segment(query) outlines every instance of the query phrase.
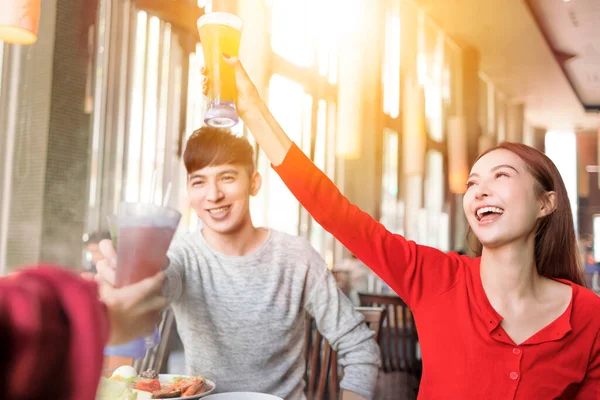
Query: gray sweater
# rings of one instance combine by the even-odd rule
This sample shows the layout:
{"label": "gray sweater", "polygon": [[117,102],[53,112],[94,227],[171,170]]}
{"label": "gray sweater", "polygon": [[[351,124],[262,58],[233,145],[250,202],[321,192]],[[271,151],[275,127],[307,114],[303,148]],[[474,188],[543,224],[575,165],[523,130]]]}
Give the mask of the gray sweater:
{"label": "gray sweater", "polygon": [[378,347],[361,314],[355,311],[351,302],[338,288],[334,279],[320,256],[305,239],[272,230],[268,238],[262,246],[252,254],[245,256],[229,256],[216,252],[209,247],[200,233],[188,234],[174,240],[168,254],[170,265],[167,270],[166,296],[171,300],[179,333],[183,343],[188,374],[203,374],[215,378],[217,386],[216,392],[253,391],[273,394],[286,399],[303,399],[305,363],[303,351],[305,346],[305,310],[315,318],[318,329],[338,353],[339,363],[345,370],[340,387],[372,399],[380,360]]}

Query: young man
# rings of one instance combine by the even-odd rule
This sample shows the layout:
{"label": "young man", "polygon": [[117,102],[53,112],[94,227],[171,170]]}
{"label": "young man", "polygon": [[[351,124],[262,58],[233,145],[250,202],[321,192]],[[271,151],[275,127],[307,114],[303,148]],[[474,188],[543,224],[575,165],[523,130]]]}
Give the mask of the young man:
{"label": "young man", "polygon": [[[340,384],[343,391],[342,398],[372,398],[379,364],[379,350],[372,333],[347,297],[342,294],[323,260],[305,239],[266,228],[253,226],[250,212],[250,197],[257,194],[261,185],[261,176],[254,168],[252,147],[246,139],[237,137],[228,131],[205,127],[195,132],[188,141],[184,155],[184,161],[188,174],[188,192],[191,205],[203,223],[202,231],[176,239],[168,253],[170,264],[166,271],[167,279],[165,291],[172,304],[180,336],[185,349],[186,369],[190,374],[209,374],[215,377],[218,392],[253,391],[273,394],[286,399],[303,399],[305,364],[305,311],[314,316],[319,330],[338,353],[339,363],[344,369],[344,376]],[[99,273],[111,280],[109,268],[102,261],[98,267]],[[104,253],[113,257],[111,248]]]}

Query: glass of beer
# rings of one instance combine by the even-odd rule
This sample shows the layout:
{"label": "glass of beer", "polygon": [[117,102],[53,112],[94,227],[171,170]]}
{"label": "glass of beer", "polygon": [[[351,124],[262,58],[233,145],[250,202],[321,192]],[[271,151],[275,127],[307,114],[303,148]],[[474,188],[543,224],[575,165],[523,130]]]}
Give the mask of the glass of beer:
{"label": "glass of beer", "polygon": [[237,91],[233,67],[224,62],[223,54],[237,58],[240,44],[243,21],[233,14],[221,12],[212,12],[204,15],[198,19],[197,23],[204,56],[206,70],[210,85],[208,96],[209,105],[205,115],[204,121],[208,126],[226,128],[236,125],[239,120],[236,109]]}

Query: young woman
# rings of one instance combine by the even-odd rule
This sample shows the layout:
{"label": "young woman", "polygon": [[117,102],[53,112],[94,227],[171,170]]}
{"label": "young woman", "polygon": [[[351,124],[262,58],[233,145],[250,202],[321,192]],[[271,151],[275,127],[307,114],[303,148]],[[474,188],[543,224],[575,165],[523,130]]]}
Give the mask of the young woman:
{"label": "young woman", "polygon": [[283,131],[260,98],[238,59],[223,57],[235,68],[238,91],[238,113],[271,161],[274,168],[292,192],[315,219],[319,223],[392,287],[413,311],[418,329],[423,361],[423,371],[419,399],[600,399],[600,299],[591,291],[582,287],[582,273],[579,267],[574,227],[565,187],[555,166],[544,154],[521,144],[506,143],[482,155],[472,168],[464,198],[463,207],[471,229],[481,245],[481,256],[473,259],[419,245],[389,231],[346,199],[337,188],[302,152]]}

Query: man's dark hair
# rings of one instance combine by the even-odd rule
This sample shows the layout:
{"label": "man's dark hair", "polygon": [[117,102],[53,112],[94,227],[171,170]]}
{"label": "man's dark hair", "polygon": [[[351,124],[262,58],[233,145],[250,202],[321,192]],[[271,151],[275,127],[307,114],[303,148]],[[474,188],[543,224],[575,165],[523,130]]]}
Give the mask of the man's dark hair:
{"label": "man's dark hair", "polygon": [[184,164],[188,173],[189,174],[209,166],[214,166],[226,164],[235,164],[245,166],[250,174],[254,172],[254,151],[251,145],[246,138],[237,136],[228,129],[217,128],[205,126],[193,132],[188,141],[183,156]]}

